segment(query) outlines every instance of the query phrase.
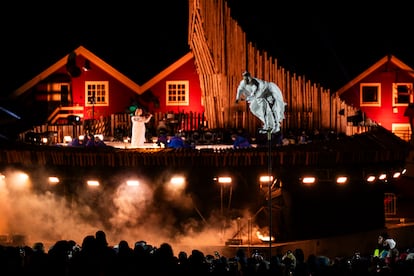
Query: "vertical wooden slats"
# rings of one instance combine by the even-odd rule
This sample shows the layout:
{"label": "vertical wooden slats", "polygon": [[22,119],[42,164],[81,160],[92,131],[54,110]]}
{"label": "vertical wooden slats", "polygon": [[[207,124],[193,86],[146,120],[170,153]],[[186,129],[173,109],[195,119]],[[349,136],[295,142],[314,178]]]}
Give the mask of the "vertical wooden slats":
{"label": "vertical wooden slats", "polygon": [[[278,65],[277,60],[264,51],[257,48],[252,42],[248,42],[245,33],[235,20],[231,16],[230,10],[225,0],[189,0],[189,45],[193,52],[206,104],[205,109],[211,128],[236,127],[246,128],[252,134],[259,126],[259,121],[250,116],[243,116],[241,124],[239,114],[243,114],[243,106],[235,106],[234,101],[238,84],[241,79],[241,73],[245,70],[249,70],[254,76],[276,83],[282,90],[288,107],[285,121],[282,125],[282,130],[291,129],[325,128],[344,133],[347,127],[337,113],[337,106],[342,104],[339,98],[335,95],[331,95],[330,90],[308,80],[304,77],[293,74]],[[349,112],[355,112],[352,108],[346,107],[345,118]]]}

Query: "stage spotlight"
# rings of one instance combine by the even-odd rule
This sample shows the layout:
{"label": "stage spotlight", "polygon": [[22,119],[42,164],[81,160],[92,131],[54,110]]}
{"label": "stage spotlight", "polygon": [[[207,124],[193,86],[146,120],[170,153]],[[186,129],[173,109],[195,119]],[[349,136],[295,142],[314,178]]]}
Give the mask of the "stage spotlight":
{"label": "stage spotlight", "polygon": [[219,177],[214,179],[218,181],[216,182],[223,183],[230,183],[232,182],[232,178],[230,177]]}
{"label": "stage spotlight", "polygon": [[182,186],[185,182],[185,178],[180,176],[174,176],[176,177],[172,177],[170,181],[170,183],[174,185],[175,186]]}
{"label": "stage spotlight", "polygon": [[384,181],[388,180],[387,179],[387,175],[384,173],[383,173],[379,175],[378,179]]}
{"label": "stage spotlight", "polygon": [[176,195],[180,195],[185,188],[186,186],[186,180],[184,176],[173,176],[170,180],[170,181],[165,187],[165,189],[169,192],[170,196]]}
{"label": "stage spotlight", "polygon": [[63,141],[65,144],[68,144],[72,142],[72,137],[70,136],[64,136]]}
{"label": "stage spotlight", "polygon": [[273,176],[265,175],[263,175],[259,177],[260,188],[262,189],[266,189],[270,186],[268,185],[273,185],[272,180],[273,182]]}
{"label": "stage spotlight", "polygon": [[342,185],[342,184],[346,184],[348,181],[348,177],[346,176],[338,176],[336,180],[336,183]]}
{"label": "stage spotlight", "polygon": [[48,182],[51,184],[56,184],[60,182],[58,177],[54,176],[50,176],[48,179]]}
{"label": "stage spotlight", "polygon": [[71,115],[67,116],[68,125],[69,124],[71,124],[75,125],[80,124],[81,120],[80,116],[72,115]]}
{"label": "stage spotlight", "polygon": [[394,172],[392,177],[394,178],[392,179],[397,179],[401,176],[401,172]]}
{"label": "stage spotlight", "polygon": [[102,134],[95,134],[94,137],[98,137],[102,142],[104,139],[104,135]]}
{"label": "stage spotlight", "polygon": [[377,178],[373,175],[369,175],[366,179],[367,182],[371,183],[375,181],[376,179]]}
{"label": "stage spotlight", "polygon": [[127,180],[126,182],[127,186],[139,186],[139,181],[137,180]]}
{"label": "stage spotlight", "polygon": [[316,177],[312,176],[306,176],[301,179],[302,183],[306,185],[306,186],[310,186],[314,184],[315,184],[316,180]]}
{"label": "stage spotlight", "polygon": [[95,180],[87,180],[87,185],[90,186],[99,186],[100,185],[99,181]]}
{"label": "stage spotlight", "polygon": [[261,175],[259,179],[261,183],[267,183],[273,181],[273,176],[263,175],[262,177]]}

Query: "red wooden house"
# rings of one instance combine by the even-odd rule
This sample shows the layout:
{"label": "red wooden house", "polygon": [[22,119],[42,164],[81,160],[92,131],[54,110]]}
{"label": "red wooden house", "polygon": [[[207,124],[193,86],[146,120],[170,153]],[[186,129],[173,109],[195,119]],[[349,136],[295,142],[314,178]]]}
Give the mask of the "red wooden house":
{"label": "red wooden house", "polygon": [[413,101],[414,70],[393,55],[389,55],[384,57],[346,84],[336,92],[348,105],[352,105],[360,110],[361,114],[356,115],[358,118],[349,118],[357,123],[363,124],[370,123],[378,124],[392,132],[406,141],[410,141],[411,133],[410,120],[406,113],[407,108]]}
{"label": "red wooden house", "polygon": [[166,68],[141,86],[127,77],[84,47],[80,46],[71,53],[56,62],[13,92],[12,98],[15,102],[16,112],[23,115],[24,120],[30,121],[32,126],[46,124],[52,125],[69,124],[71,119],[76,118],[79,122],[88,121],[101,121],[115,114],[128,115],[135,106],[141,106],[146,111],[159,116],[154,116],[155,120],[160,120],[168,113],[185,113],[190,112],[202,114],[204,109],[201,99],[201,91],[192,53],[188,53]]}

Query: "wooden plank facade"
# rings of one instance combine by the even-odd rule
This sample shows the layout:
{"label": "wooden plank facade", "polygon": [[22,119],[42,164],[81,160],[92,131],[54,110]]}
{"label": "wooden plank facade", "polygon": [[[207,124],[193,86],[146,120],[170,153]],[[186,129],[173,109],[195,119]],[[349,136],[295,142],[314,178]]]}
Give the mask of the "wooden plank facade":
{"label": "wooden plank facade", "polygon": [[[354,115],[355,109],[347,105],[336,95],[332,95],[330,90],[308,80],[303,76],[299,76],[279,66],[277,60],[266,52],[259,49],[251,42],[247,41],[246,34],[236,21],[231,17],[230,10],[225,0],[189,0],[189,44],[194,54],[204,98],[206,117],[210,119],[209,124],[211,128],[241,127],[247,129],[249,133],[254,133],[261,126],[259,120],[249,113],[243,105],[235,105],[236,89],[241,79],[242,72],[248,70],[255,77],[276,83],[281,89],[287,104],[286,117],[282,124],[282,133],[288,129],[303,129],[307,130],[320,129],[330,129],[339,133],[350,133],[346,118],[350,115]],[[340,116],[338,110],[345,110]]]}

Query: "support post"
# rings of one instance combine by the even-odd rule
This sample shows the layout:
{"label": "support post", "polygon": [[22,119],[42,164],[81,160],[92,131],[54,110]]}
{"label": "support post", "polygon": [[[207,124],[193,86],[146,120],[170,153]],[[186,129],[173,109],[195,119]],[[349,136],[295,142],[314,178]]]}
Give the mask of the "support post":
{"label": "support post", "polygon": [[272,165],[271,158],[272,134],[271,130],[267,130],[268,150],[268,174],[269,178],[268,189],[268,198],[269,218],[269,263],[270,263],[272,255],[272,206],[271,187],[271,183],[270,179],[272,179]]}

